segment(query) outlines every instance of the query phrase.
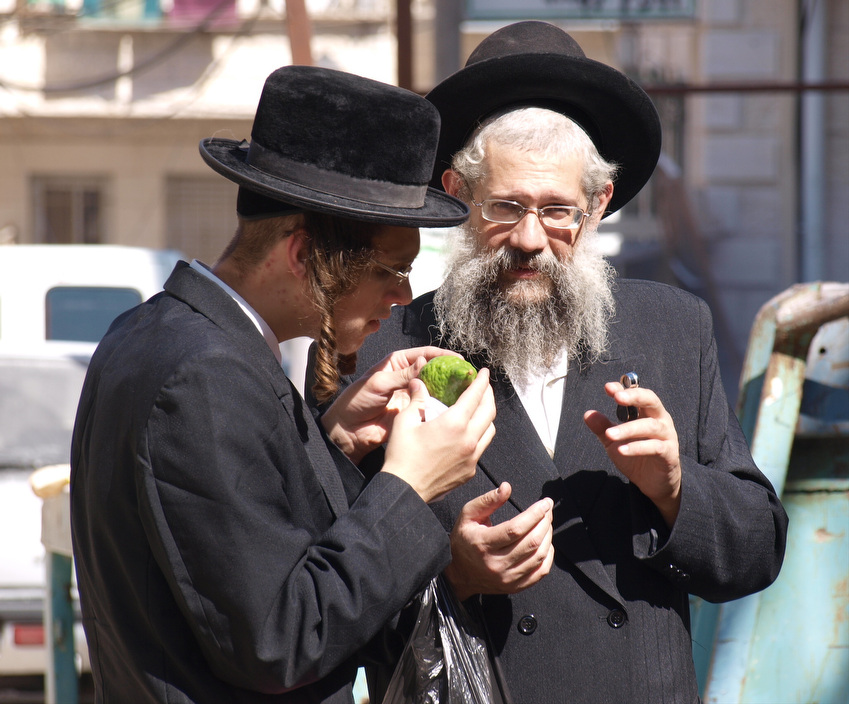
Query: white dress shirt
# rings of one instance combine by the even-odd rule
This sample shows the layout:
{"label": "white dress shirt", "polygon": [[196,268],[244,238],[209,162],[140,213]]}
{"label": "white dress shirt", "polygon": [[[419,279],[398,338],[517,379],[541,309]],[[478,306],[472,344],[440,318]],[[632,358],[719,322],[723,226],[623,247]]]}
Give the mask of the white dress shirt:
{"label": "white dress shirt", "polygon": [[568,355],[562,354],[551,367],[536,375],[531,375],[524,384],[512,383],[544,446],[553,459],[554,455],[562,404],[563,390],[568,368]]}

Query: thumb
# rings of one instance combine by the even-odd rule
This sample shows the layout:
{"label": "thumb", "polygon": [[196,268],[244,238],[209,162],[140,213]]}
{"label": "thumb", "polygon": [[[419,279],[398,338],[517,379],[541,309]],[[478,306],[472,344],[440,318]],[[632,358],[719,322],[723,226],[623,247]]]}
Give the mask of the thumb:
{"label": "thumb", "polygon": [[400,376],[404,381],[408,383],[414,379],[418,378],[418,374],[425,365],[427,360],[423,356],[419,356],[414,363],[400,370]]}
{"label": "thumb", "polygon": [[473,499],[466,503],[461,512],[461,519],[466,520],[473,520],[481,523],[488,522],[492,514],[509,500],[512,492],[512,487],[508,482],[504,482],[496,489],[492,490]]}
{"label": "thumb", "polygon": [[418,378],[414,378],[409,381],[407,388],[410,398],[410,403],[397,415],[396,422],[401,419],[404,424],[411,423],[410,417],[415,418],[416,422],[421,422],[425,420],[425,409],[426,403],[429,398],[429,394],[426,387],[422,381]]}

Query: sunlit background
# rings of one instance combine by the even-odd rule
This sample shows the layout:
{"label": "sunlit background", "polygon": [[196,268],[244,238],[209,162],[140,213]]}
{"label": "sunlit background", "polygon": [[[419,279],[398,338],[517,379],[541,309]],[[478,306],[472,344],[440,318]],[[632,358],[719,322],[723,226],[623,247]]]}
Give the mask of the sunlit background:
{"label": "sunlit background", "polygon": [[[849,699],[849,454],[845,440],[849,418],[849,336],[844,307],[849,270],[849,2],[845,0],[174,0],[0,0],[0,362],[12,369],[46,350],[61,362],[69,357],[46,339],[44,290],[68,284],[68,269],[75,271],[73,286],[112,286],[106,268],[135,266],[64,258],[59,249],[40,255],[42,264],[1,265],[9,250],[31,244],[121,245],[174,252],[211,263],[235,231],[235,186],[206,167],[196,147],[204,136],[247,138],[264,77],[283,64],[308,63],[344,70],[425,93],[460,66],[482,37],[514,19],[546,19],[568,29],[590,57],[613,65],[641,83],[656,103],[664,128],[663,157],[648,187],[601,229],[605,249],[622,275],[666,281],[705,297],[713,312],[725,385],[730,401],[759,409],[754,393],[771,377],[764,399],[779,398],[792,384],[757,367],[746,376],[747,351],[766,344],[765,360],[776,337],[774,319],[819,320],[822,299],[837,319],[808,347],[817,327],[805,328],[789,360],[801,360],[796,414],[772,418],[759,447],[788,447],[771,471],[793,510],[788,560],[779,582],[740,617],[694,605],[694,617],[707,614],[704,629],[694,633],[694,653],[707,702],[843,702]],[[19,690],[46,668],[43,641],[37,626],[45,584],[15,581],[5,546],[0,553],[0,702],[22,700]],[[6,490],[7,469],[22,478],[42,461],[37,453],[0,468],[0,489],[8,500],[0,540],[36,546],[21,557],[31,575],[44,573],[44,553],[38,545],[40,499],[19,501],[20,483]],[[417,295],[437,286],[442,276],[442,233],[424,230],[422,251],[410,279]],[[21,374],[0,375],[0,434],[29,404],[17,402]],[[759,310],[796,284],[837,283],[790,306],[773,305],[772,323],[755,324]],[[300,386],[306,343],[286,344],[286,368]],[[23,317],[40,340],[19,340],[8,321]],[[72,418],[67,412],[42,432],[70,434]],[[28,611],[3,607],[26,588]],[[12,680],[5,666],[23,653],[25,664]],[[0,450],[17,457],[16,437],[0,441]],[[714,647],[718,641],[736,643],[734,651]],[[741,392],[741,377],[754,383]]]}

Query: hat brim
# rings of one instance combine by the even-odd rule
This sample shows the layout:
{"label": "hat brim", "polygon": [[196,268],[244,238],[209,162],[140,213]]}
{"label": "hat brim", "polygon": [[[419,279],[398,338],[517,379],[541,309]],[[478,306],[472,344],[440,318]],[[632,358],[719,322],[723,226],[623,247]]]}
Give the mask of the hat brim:
{"label": "hat brim", "polygon": [[594,60],[557,54],[534,53],[508,55],[486,59],[469,65],[444,80],[425,97],[439,109],[442,122],[440,137],[431,186],[440,188],[442,173],[450,167],[453,155],[460,149],[477,126],[489,115],[512,106],[540,106],[561,112],[581,124],[605,159],[615,162],[620,168],[607,214],[617,211],[636,195],[653,173],[661,149],[661,131],[656,109],[648,96],[639,86],[617,70]]}
{"label": "hat brim", "polygon": [[460,200],[432,187],[427,188],[423,206],[419,208],[406,208],[367,203],[316,190],[270,175],[246,163],[247,150],[241,148],[242,142],[228,139],[209,138],[201,141],[199,147],[201,156],[208,165],[223,176],[236,183],[267,197],[308,210],[369,222],[407,227],[448,227],[460,224],[468,218],[469,213],[468,206]]}

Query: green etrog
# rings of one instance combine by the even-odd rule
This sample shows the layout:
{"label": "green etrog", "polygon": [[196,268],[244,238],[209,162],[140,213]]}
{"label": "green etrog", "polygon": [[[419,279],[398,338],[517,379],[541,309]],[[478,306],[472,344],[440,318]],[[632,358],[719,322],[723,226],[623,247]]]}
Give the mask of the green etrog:
{"label": "green etrog", "polygon": [[463,359],[447,355],[432,358],[419,372],[419,377],[425,384],[431,396],[448,406],[453,405],[462,393],[477,376],[477,371],[473,365]]}

